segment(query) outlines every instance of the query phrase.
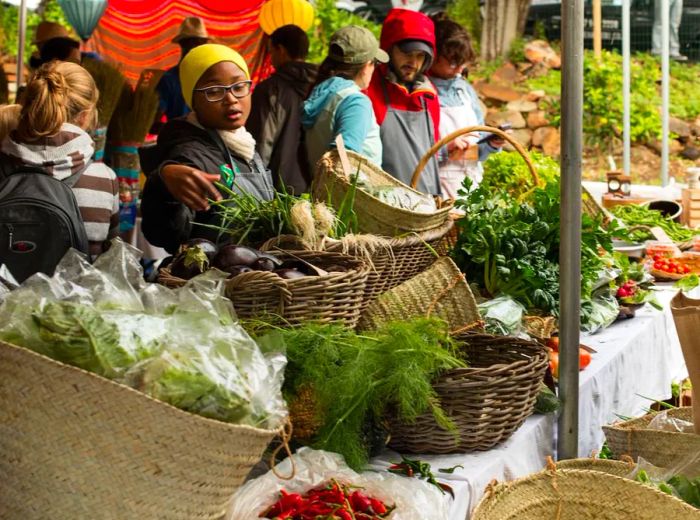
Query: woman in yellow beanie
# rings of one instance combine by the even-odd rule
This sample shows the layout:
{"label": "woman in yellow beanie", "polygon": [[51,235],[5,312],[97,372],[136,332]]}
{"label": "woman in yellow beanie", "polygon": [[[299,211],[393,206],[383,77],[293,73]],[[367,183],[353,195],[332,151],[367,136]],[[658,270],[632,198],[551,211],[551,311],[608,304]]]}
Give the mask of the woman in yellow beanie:
{"label": "woman in yellow beanie", "polygon": [[[218,182],[239,193],[246,192],[262,200],[270,200],[273,196],[273,186],[270,174],[255,151],[255,141],[244,127],[250,112],[252,83],[246,63],[237,52],[223,45],[205,44],[190,51],[181,62],[179,71],[183,97],[192,111],[188,116],[168,122],[158,136],[155,160],[145,186],[141,206],[143,231],[149,242],[174,253],[182,243],[191,238],[206,238],[216,242],[218,233],[204,226],[193,226],[193,222],[217,226],[221,224],[220,215],[209,207],[208,200],[219,200],[223,197],[213,183]],[[147,172],[151,165],[144,165]]]}

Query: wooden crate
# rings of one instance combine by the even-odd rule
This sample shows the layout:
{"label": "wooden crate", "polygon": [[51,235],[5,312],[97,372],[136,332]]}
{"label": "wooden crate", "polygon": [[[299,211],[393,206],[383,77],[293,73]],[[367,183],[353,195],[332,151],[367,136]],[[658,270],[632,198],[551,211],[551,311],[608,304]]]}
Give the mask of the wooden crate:
{"label": "wooden crate", "polygon": [[700,226],[700,189],[686,189],[688,188],[682,190],[682,199],[683,211],[681,215],[681,220],[683,224],[693,228]]}

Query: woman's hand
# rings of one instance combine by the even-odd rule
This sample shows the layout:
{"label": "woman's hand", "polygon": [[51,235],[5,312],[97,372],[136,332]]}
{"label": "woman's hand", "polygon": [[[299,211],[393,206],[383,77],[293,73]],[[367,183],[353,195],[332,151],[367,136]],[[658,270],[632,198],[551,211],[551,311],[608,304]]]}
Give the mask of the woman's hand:
{"label": "woman's hand", "polygon": [[169,192],[174,198],[194,211],[205,211],[209,209],[209,199],[218,200],[222,199],[221,195],[213,183],[220,180],[220,176],[216,174],[210,174],[185,165],[174,164],[170,164],[163,167],[160,172],[160,176]]}

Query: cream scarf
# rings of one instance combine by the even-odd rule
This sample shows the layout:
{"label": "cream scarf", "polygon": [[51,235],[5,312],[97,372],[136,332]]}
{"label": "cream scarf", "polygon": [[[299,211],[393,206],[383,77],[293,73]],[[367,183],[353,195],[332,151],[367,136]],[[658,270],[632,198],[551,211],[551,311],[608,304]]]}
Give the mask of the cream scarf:
{"label": "cream scarf", "polygon": [[[235,130],[225,130],[217,129],[216,131],[229,150],[234,154],[250,162],[254,158],[256,142],[253,136],[243,126]],[[190,123],[195,126],[203,129],[203,127],[199,122],[194,112],[190,112],[186,119]]]}

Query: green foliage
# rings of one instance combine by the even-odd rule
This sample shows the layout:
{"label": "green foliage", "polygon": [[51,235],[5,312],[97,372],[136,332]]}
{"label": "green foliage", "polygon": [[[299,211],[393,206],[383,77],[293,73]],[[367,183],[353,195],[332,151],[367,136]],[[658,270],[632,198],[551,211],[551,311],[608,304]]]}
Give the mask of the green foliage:
{"label": "green foliage", "polygon": [[323,424],[313,440],[313,447],[342,454],[350,466],[356,469],[361,469],[368,459],[370,443],[366,433],[369,424],[380,424],[387,415],[392,414],[409,423],[423,413],[432,412],[438,423],[448,430],[454,427],[440,406],[431,382],[442,371],[465,365],[455,355],[455,347],[449,336],[446,323],[435,318],[423,318],[405,322],[393,322],[361,335],[336,324],[310,324],[297,328],[279,330],[262,339],[262,343],[283,341],[286,347],[288,364],[285,375],[284,393],[287,400],[293,402],[299,391],[305,388],[312,388],[318,418]]}
{"label": "green foliage", "polygon": [[[686,242],[692,240],[694,236],[700,233],[666,218],[663,215],[660,211],[651,209],[644,205],[628,204],[614,206],[611,210],[613,214],[630,228],[620,228],[616,234],[618,237],[631,242],[641,242],[654,239],[649,229],[650,227],[659,227],[665,231],[671,239],[677,242]],[[647,226],[640,229],[634,226]]]}
{"label": "green foliage", "polygon": [[310,47],[309,54],[307,60],[313,63],[321,63],[327,54],[330,38],[337,30],[348,25],[358,25],[370,29],[378,39],[379,37],[381,26],[371,21],[355,15],[344,10],[337,9],[334,0],[317,0],[315,6],[315,18],[313,26],[309,31]]}
{"label": "green foliage", "polygon": [[[529,172],[514,154],[500,153],[485,163],[484,181],[473,190],[468,179],[456,205],[465,212],[465,216],[457,221],[458,239],[453,252],[453,259],[471,281],[476,282],[488,297],[508,295],[530,310],[540,310],[556,316],[559,305],[560,178],[558,165],[551,159],[535,154],[536,166],[546,184],[533,189]],[[582,250],[581,287],[582,300],[591,300],[600,273],[610,262],[609,256],[601,255],[600,250],[612,252],[611,232],[603,228],[601,220],[583,214],[581,245]]]}
{"label": "green foliage", "polygon": [[[503,152],[497,154],[493,154],[486,160],[482,183],[485,187],[489,187],[493,190],[504,190],[513,195],[518,196],[524,193],[534,186],[530,170],[520,154],[515,152]],[[541,182],[545,184],[557,182],[560,176],[560,166],[555,160],[538,152],[533,151],[529,154]]]}
{"label": "green foliage", "polygon": [[517,63],[525,61],[525,56],[524,52],[525,46],[527,42],[523,37],[517,37],[512,41],[511,46],[508,52],[508,56],[510,61],[514,63]]}
{"label": "green foliage", "polygon": [[471,43],[477,54],[480,46],[482,23],[479,0],[452,0],[448,5],[447,12],[449,16],[467,29],[471,38]]}
{"label": "green foliage", "polygon": [[[586,51],[584,63],[584,134],[588,145],[601,146],[621,136],[623,107],[622,84],[622,57],[616,52],[604,51],[600,61],[596,61],[591,51]],[[651,55],[640,53],[633,57],[631,69],[631,137],[633,142],[646,142],[659,138],[661,129],[659,110],[661,103],[659,82],[661,78],[659,60]],[[700,93],[696,88],[700,75],[700,64],[675,63],[671,64],[670,112],[672,116],[687,120],[693,120],[700,115]],[[547,95],[555,97],[544,107],[552,124],[558,127],[560,115],[561,70],[549,70],[546,74],[527,79],[526,83],[528,90],[544,90]],[[501,63],[483,64],[475,75],[484,78]]]}

